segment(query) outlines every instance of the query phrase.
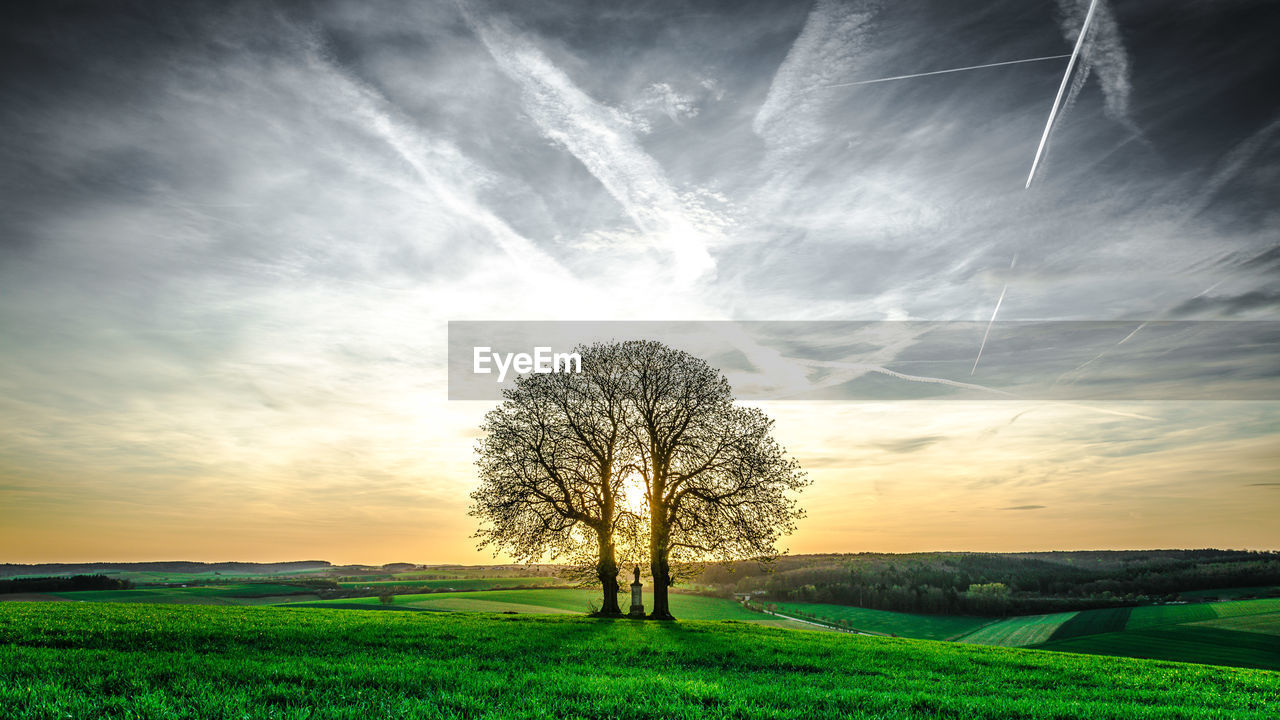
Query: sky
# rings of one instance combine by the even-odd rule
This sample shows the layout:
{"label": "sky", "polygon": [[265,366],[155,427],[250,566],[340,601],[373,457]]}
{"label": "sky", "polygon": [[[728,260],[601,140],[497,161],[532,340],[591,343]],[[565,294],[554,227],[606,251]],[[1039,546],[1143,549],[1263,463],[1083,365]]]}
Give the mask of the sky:
{"label": "sky", "polygon": [[[1280,69],[1280,6],[1264,0],[1100,0],[1032,184],[1023,187],[1068,61],[1062,58],[868,84],[860,81],[1071,53],[1088,6],[1083,0],[731,2],[18,2],[0,34],[0,562],[326,559],[336,563],[484,562],[467,509],[479,421],[493,401],[447,399],[449,321],[862,321],[988,324],[989,320],[1171,322],[1260,330],[1232,343],[1233,373],[1247,371],[1248,390],[1207,397],[1168,390],[1132,364],[1127,381],[1155,389],[1065,401],[1045,398],[750,399],[777,420],[775,434],[815,481],[800,499],[810,513],[783,545],[792,552],[1214,547],[1280,549],[1280,399],[1275,322],[1280,320],[1280,99],[1271,85]],[[906,361],[915,339],[853,350],[834,359],[740,341],[742,370],[781,368],[800,384],[863,377],[871,363],[907,388],[931,373]],[[1225,374],[1216,352],[1177,354],[1185,383]],[[1068,366],[1082,384],[1111,368],[1110,345]],[[960,355],[978,358],[980,335]]]}

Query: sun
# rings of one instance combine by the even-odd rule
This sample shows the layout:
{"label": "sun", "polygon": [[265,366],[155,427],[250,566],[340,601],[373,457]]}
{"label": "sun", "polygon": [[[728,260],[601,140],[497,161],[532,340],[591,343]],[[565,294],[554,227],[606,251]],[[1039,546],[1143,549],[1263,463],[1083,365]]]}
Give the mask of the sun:
{"label": "sun", "polygon": [[621,497],[627,508],[634,512],[640,512],[646,508],[646,487],[642,476],[637,473],[633,473],[623,480],[621,491]]}

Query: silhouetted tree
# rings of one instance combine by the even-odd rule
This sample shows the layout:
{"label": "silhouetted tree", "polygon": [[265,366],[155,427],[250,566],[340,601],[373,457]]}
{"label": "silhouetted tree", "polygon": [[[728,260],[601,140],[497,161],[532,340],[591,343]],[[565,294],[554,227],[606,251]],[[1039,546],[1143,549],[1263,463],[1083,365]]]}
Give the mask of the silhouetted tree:
{"label": "silhouetted tree", "polygon": [[471,496],[474,502],[469,513],[485,523],[477,533],[483,547],[491,545],[524,562],[567,555],[581,560],[589,552],[603,592],[601,614],[620,614],[617,597],[618,588],[615,534],[629,515],[622,506],[622,490],[628,458],[626,368],[616,344],[599,344],[574,349],[581,355],[581,373],[528,374],[517,378],[514,387],[504,391],[504,403],[486,415],[482,428],[483,436],[477,446],[480,486]]}
{"label": "silhouetted tree", "polygon": [[729,560],[774,555],[777,538],[794,529],[794,520],[803,515],[788,494],[809,484],[799,467],[771,437],[773,422],[757,409],[734,406],[729,382],[703,360],[654,341],[630,341],[619,346],[626,363],[626,390],[634,416],[627,425],[636,452],[635,467],[644,480],[649,514],[649,556],[654,585],[652,618],[671,619],[667,590],[675,581],[671,563],[699,559]]}

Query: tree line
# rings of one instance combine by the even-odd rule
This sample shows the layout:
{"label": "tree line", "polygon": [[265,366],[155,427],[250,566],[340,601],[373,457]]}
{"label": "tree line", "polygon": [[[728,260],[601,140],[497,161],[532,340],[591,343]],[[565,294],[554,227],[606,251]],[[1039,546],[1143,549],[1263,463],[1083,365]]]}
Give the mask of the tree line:
{"label": "tree line", "polygon": [[20,578],[4,579],[0,580],[0,594],[61,592],[95,590],[125,590],[134,588],[134,583],[130,580],[111,577],[99,574],[83,575],[52,577]]}
{"label": "tree line", "polygon": [[619,615],[620,563],[647,564],[653,584],[652,619],[671,619],[667,590],[699,559],[731,560],[776,555],[776,540],[794,529],[794,521],[803,515],[792,494],[809,484],[802,470],[772,436],[773,421],[758,409],[736,405],[727,379],[704,360],[654,341],[625,341],[578,346],[582,372],[523,375],[503,393],[503,402],[485,416],[476,450],[480,482],[469,513],[481,520],[480,543],[525,563],[564,557],[589,568],[602,589],[601,615]]}
{"label": "tree line", "polygon": [[984,615],[1029,614],[1140,604],[1144,602],[1177,600],[1182,592],[1230,588],[1280,585],[1280,554],[1270,552],[1207,550],[1079,552],[1012,554],[971,553],[863,554],[837,556],[799,556],[780,558],[767,572],[750,563],[708,568],[699,581],[713,594],[756,593],[759,599],[829,603],[916,613]]}

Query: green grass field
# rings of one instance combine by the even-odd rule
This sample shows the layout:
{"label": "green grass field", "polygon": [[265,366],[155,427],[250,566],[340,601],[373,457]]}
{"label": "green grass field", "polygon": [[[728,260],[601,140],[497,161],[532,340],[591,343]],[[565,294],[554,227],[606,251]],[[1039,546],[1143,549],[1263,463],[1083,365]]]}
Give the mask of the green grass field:
{"label": "green grass field", "polygon": [[[860,631],[920,639],[958,641],[966,644],[1040,648],[1046,650],[1159,659],[1280,670],[1280,597],[1212,603],[1179,604],[1107,609],[999,619],[919,615],[810,603],[778,603],[779,611],[835,624],[842,619]],[[584,614],[599,603],[598,591],[587,589],[541,588],[398,594],[388,606],[375,597],[320,600],[303,588],[284,584],[246,583],[176,588],[147,588],[123,591],[89,591],[56,593],[31,599],[59,598],[76,601],[220,605],[277,605],[339,609],[564,615]],[[747,610],[735,601],[674,592],[670,597],[672,611],[681,620],[731,620],[781,628],[816,630],[814,626]],[[618,601],[625,611],[629,598],[623,594]]]}
{"label": "green grass field", "polygon": [[139,585],[156,584],[224,582],[248,581],[261,581],[300,576],[317,575],[317,569],[300,569],[259,574],[210,571],[194,573],[124,570],[102,570],[92,574],[101,574],[111,577],[133,581]]}
{"label": "green grass field", "polygon": [[1039,648],[1048,650],[1146,658],[1280,670],[1280,598],[1223,602],[1118,608],[1017,617],[994,620],[916,615],[810,603],[778,603],[780,612],[802,611],[830,621],[846,617],[854,628],[914,638],[952,640],[969,644]]}
{"label": "green grass field", "polygon": [[1199,604],[1154,606],[1132,608],[1123,626],[1115,628],[1116,611],[1110,610],[1082,612],[1077,617],[1097,614],[1100,618],[1082,623],[1080,627],[1101,628],[1095,633],[1078,632],[1061,636],[1056,632],[1047,642],[1035,646],[1050,650],[1228,665],[1280,670],[1280,598]]}
{"label": "green grass field", "polygon": [[[585,613],[592,607],[598,607],[600,599],[599,590],[583,589],[519,589],[507,590],[396,595],[391,606],[454,612],[507,612],[545,614]],[[800,628],[806,626],[744,609],[740,604],[732,600],[674,593],[669,596],[672,614],[683,620],[735,620],[782,627]],[[289,604],[311,607],[322,607],[339,604],[345,607],[382,606],[379,598],[372,597],[293,603]],[[629,595],[619,595],[619,604],[625,612],[629,604]],[[651,598],[646,597],[646,602],[651,604]]]}
{"label": "green grass field", "polygon": [[990,622],[956,639],[960,642],[987,645],[1014,647],[1031,645],[1046,642],[1059,627],[1074,617],[1077,611],[1059,613],[1016,617]]}
{"label": "green grass field", "polygon": [[847,620],[852,628],[876,633],[899,635],[905,637],[940,640],[951,639],[971,631],[989,622],[986,618],[955,616],[922,615],[876,610],[829,604],[780,602],[776,604],[779,612],[792,615],[798,611],[828,621]]}
{"label": "green grass field", "polygon": [[1210,619],[1218,617],[1214,604],[1200,604],[1147,606],[1132,608],[1123,629],[1128,630],[1135,630],[1149,627]]}
{"label": "green grass field", "polygon": [[264,604],[281,601],[289,597],[311,592],[308,588],[279,584],[257,583],[167,588],[143,588],[128,590],[79,591],[49,593],[54,596],[67,600],[89,602],[124,602],[202,604]]}
{"label": "green grass field", "polygon": [[1280,612],[1280,598],[1246,600],[1218,603],[1211,604],[1217,617],[1223,618],[1266,613]]}
{"label": "green grass field", "polygon": [[1060,641],[1053,641],[1037,646],[1042,649],[1067,652],[1155,659],[1280,670],[1280,642],[1275,635],[1190,625],[1171,625],[1135,630],[1082,636]]}
{"label": "green grass field", "polygon": [[1134,608],[1126,607],[1103,609],[1078,612],[1064,622],[1055,629],[1049,639],[1050,641],[1067,639],[1074,637],[1120,631],[1124,629]]}
{"label": "green grass field", "polygon": [[495,616],[415,612],[355,612],[338,610],[87,603],[7,603],[0,606],[0,705],[7,719],[84,718],[344,718],[958,718],[1271,719],[1280,711],[1280,673],[819,632],[788,631],[730,622],[645,622],[566,616]]}
{"label": "green grass field", "polygon": [[1199,627],[1213,627],[1222,629],[1261,633],[1280,636],[1280,612],[1272,612],[1255,615],[1226,617],[1190,623],[1188,624]]}
{"label": "green grass field", "polygon": [[493,588],[528,588],[544,586],[566,586],[572,582],[560,578],[535,576],[531,577],[460,578],[456,579],[416,580],[411,579],[361,582],[339,582],[339,586],[345,588],[365,588],[400,587],[409,586],[422,588],[439,589],[451,588],[456,591],[487,590]]}

